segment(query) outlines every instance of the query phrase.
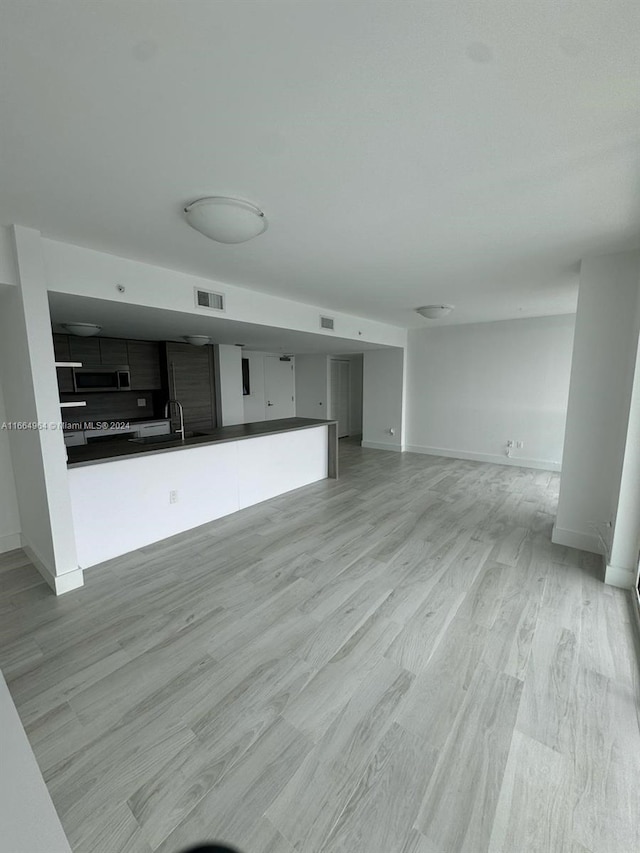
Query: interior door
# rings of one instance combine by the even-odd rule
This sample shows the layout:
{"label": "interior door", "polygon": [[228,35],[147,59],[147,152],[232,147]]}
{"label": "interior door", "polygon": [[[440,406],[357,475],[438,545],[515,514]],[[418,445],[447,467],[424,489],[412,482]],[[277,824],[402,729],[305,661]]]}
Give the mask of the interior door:
{"label": "interior door", "polygon": [[338,421],[338,438],[350,435],[349,415],[350,411],[350,364],[345,360],[332,359],[330,363],[330,395],[329,418]]}
{"label": "interior door", "polygon": [[295,388],[294,365],[293,361],[282,361],[276,356],[266,356],[264,362],[265,388],[265,416],[266,420],[295,417]]}

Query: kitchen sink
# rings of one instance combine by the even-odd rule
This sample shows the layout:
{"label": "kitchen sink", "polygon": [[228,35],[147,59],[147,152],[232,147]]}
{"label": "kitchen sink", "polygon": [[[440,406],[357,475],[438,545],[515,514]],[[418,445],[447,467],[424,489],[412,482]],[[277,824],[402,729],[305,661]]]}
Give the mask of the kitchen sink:
{"label": "kitchen sink", "polygon": [[[167,433],[163,434],[155,435],[127,439],[132,443],[147,444],[174,443],[179,443],[183,440],[181,435],[177,433]],[[185,439],[196,437],[206,436],[208,433],[204,432],[188,431],[185,434]]]}

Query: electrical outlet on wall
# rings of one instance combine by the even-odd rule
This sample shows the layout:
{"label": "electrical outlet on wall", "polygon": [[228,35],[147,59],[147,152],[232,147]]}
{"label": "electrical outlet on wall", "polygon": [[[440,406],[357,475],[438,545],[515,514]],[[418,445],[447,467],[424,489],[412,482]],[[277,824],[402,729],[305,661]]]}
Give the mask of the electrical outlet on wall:
{"label": "electrical outlet on wall", "polygon": [[145,398],[137,398],[137,406],[140,407],[146,407],[147,403]]}
{"label": "electrical outlet on wall", "polygon": [[524,447],[524,442],[520,440],[518,441],[516,441],[516,448],[519,449],[523,449]]}
{"label": "electrical outlet on wall", "polygon": [[169,503],[172,504],[176,504],[178,501],[178,491],[176,490],[171,490],[169,493]]}

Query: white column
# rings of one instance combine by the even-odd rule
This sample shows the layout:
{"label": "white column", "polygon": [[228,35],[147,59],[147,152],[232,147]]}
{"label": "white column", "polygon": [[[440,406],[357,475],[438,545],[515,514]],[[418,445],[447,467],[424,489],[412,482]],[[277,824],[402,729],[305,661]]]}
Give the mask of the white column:
{"label": "white column", "polygon": [[16,286],[8,287],[2,295],[0,315],[0,364],[8,421],[29,424],[30,428],[8,430],[22,530],[21,536],[23,548],[57,594],[82,586],[83,578],[77,559],[63,435],[60,429],[60,409],[46,283],[39,231],[13,225],[12,232],[18,281]]}
{"label": "white column", "polygon": [[604,554],[611,545],[610,535],[620,488],[638,338],[640,287],[640,252],[625,252],[583,260],[581,269],[559,499],[557,517],[552,540],[559,544]]}
{"label": "white column", "polygon": [[393,347],[365,351],[363,362],[363,447],[400,451],[404,451],[406,363],[405,349]]}
{"label": "white column", "polygon": [[633,588],[637,580],[638,558],[640,547],[640,345],[636,354],[634,380],[626,438],[625,450],[610,558],[606,568],[605,583],[624,588]]}
{"label": "white column", "polygon": [[218,408],[219,426],[225,426],[244,423],[244,408],[242,386],[242,349],[233,345],[215,345],[214,349],[217,372],[216,388]]}

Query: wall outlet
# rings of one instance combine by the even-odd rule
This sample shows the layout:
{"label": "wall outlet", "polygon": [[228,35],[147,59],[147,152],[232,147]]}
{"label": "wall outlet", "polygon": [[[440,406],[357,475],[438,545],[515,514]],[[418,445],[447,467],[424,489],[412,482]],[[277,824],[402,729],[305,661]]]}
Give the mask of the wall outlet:
{"label": "wall outlet", "polygon": [[169,493],[169,503],[172,504],[176,504],[178,501],[178,491],[176,490],[171,490]]}
{"label": "wall outlet", "polygon": [[524,442],[522,441],[516,441],[516,448],[519,449],[523,449],[524,447]]}
{"label": "wall outlet", "polygon": [[512,440],[507,440],[506,445],[508,448],[512,448],[514,445],[514,441]]}
{"label": "wall outlet", "polygon": [[140,407],[146,407],[147,403],[145,398],[138,398],[137,401],[137,406]]}

